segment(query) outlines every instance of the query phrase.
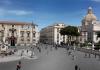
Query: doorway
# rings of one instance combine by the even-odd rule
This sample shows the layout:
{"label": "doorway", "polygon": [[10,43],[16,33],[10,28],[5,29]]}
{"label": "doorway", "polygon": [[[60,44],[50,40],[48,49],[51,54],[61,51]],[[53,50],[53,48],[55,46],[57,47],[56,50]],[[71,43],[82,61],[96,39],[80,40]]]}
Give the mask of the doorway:
{"label": "doorway", "polygon": [[10,39],[10,44],[11,46],[15,46],[16,40],[17,39],[13,36],[11,36]]}
{"label": "doorway", "polygon": [[11,46],[15,46],[15,40],[13,38],[11,41]]}

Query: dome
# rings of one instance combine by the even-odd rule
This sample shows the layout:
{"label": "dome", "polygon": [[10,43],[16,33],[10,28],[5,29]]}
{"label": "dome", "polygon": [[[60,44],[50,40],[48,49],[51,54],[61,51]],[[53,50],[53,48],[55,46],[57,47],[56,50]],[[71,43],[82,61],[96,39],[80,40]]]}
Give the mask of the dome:
{"label": "dome", "polygon": [[90,21],[97,20],[96,16],[94,15],[91,7],[89,7],[88,10],[88,12],[84,19],[86,21]]}
{"label": "dome", "polygon": [[86,21],[90,21],[97,20],[96,16],[93,14],[87,14],[84,19]]}

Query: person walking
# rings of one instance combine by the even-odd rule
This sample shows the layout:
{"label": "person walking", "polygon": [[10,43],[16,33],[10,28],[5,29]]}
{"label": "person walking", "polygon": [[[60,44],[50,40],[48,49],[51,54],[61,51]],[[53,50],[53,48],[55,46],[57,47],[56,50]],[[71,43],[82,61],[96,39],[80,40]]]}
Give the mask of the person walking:
{"label": "person walking", "polygon": [[76,59],[75,58],[74,54],[73,56],[72,54],[72,60]]}
{"label": "person walking", "polygon": [[28,50],[27,48],[27,52],[28,54]]}
{"label": "person walking", "polygon": [[17,65],[16,70],[20,70],[21,68],[21,61],[19,61]]}
{"label": "person walking", "polygon": [[78,69],[80,70],[80,68]]}
{"label": "person walking", "polygon": [[37,48],[40,54],[41,51],[41,48],[37,47]]}
{"label": "person walking", "polygon": [[21,56],[23,56],[24,50],[21,51]]}
{"label": "person walking", "polygon": [[41,48],[39,48],[39,52],[41,53]]}
{"label": "person walking", "polygon": [[75,66],[75,70],[78,70],[78,66],[76,64]]}

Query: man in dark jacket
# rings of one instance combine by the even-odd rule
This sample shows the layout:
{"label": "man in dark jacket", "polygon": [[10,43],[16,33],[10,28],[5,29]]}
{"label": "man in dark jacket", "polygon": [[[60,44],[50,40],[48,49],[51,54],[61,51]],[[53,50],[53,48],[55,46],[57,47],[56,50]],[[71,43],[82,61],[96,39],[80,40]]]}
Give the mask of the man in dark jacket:
{"label": "man in dark jacket", "polygon": [[78,70],[78,66],[76,64],[75,66],[75,70]]}

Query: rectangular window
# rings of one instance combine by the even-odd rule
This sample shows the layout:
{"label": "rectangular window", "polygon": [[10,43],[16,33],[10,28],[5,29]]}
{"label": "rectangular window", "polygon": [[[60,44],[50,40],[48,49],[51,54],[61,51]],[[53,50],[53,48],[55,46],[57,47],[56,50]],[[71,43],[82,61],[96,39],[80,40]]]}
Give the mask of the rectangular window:
{"label": "rectangular window", "polygon": [[2,37],[2,32],[0,32],[0,37]]}
{"label": "rectangular window", "polygon": [[33,37],[35,37],[35,33],[33,33]]}
{"label": "rectangular window", "polygon": [[23,28],[23,25],[20,27]]}
{"label": "rectangular window", "polygon": [[57,30],[57,33],[59,33],[59,27]]}
{"label": "rectangular window", "polygon": [[24,41],[24,37],[23,39],[20,40],[23,41]]}
{"label": "rectangular window", "polygon": [[28,30],[30,26],[28,24]]}
{"label": "rectangular window", "polygon": [[27,31],[27,37],[30,37],[30,33],[31,32]]}
{"label": "rectangular window", "polygon": [[30,39],[27,39],[27,41],[30,41]]}
{"label": "rectangular window", "polygon": [[4,27],[4,24],[2,24],[2,27]]}
{"label": "rectangular window", "polygon": [[24,37],[24,31],[19,32],[21,33],[21,37]]}
{"label": "rectangular window", "polygon": [[34,30],[35,29],[35,25],[33,25]]}

